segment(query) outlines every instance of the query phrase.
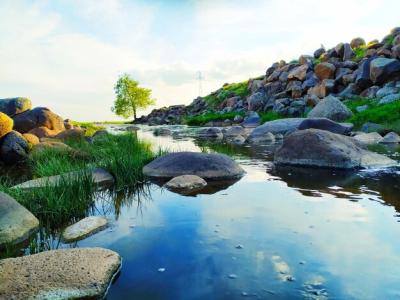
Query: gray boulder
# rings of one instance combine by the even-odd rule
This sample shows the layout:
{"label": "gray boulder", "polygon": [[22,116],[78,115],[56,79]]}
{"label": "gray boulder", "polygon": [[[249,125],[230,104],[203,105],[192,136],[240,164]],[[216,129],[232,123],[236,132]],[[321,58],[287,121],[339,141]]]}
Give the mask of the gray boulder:
{"label": "gray boulder", "polygon": [[282,145],[275,153],[274,160],[275,164],[290,165],[347,169],[377,167],[384,167],[396,165],[395,161],[383,155],[377,154],[364,149],[358,146],[356,142],[350,137],[345,136],[318,129],[308,129],[294,132],[285,138]]}
{"label": "gray boulder", "polygon": [[253,128],[259,126],[261,122],[261,119],[259,115],[255,112],[250,112],[250,113],[244,120],[242,124],[243,127],[249,128]]}
{"label": "gray boulder", "polygon": [[247,98],[248,108],[249,111],[256,111],[261,110],[264,106],[266,101],[266,97],[264,93],[260,92],[257,92],[251,95]]}
{"label": "gray boulder", "polygon": [[113,279],[120,269],[121,263],[121,257],[115,252],[107,249],[97,248],[77,248],[73,249],[67,249],[47,251],[37,254],[14,258],[5,259],[0,262],[0,298],[7,299],[103,299]]}
{"label": "gray boulder", "polygon": [[0,192],[0,248],[10,244],[17,244],[22,242],[28,238],[33,233],[37,230],[39,226],[39,222],[37,218],[24,207],[11,197],[4,193]]}
{"label": "gray boulder", "polygon": [[353,137],[356,141],[362,145],[366,146],[375,144],[379,143],[382,139],[382,137],[379,133],[375,132],[371,132],[369,133],[362,133],[358,134]]}
{"label": "gray boulder", "polygon": [[351,117],[352,113],[350,109],[345,106],[339,99],[333,96],[328,96],[321,101],[309,112],[308,117],[311,118],[326,118],[330,119],[334,121],[343,121]]}
{"label": "gray boulder", "polygon": [[354,127],[353,124],[345,123],[341,123],[343,124],[338,123],[326,118],[309,118],[307,119],[306,119],[302,122],[301,123],[298,128],[299,130],[312,129],[310,128],[324,130],[339,134],[345,135],[350,133]]}
{"label": "gray boulder", "polygon": [[20,133],[15,131],[11,131],[2,139],[0,147],[0,157],[3,162],[8,165],[12,165],[20,162],[26,160],[28,156],[29,146],[28,142],[25,139]]}
{"label": "gray boulder", "polygon": [[15,115],[26,111],[31,109],[32,108],[32,104],[30,99],[22,97],[17,97],[13,98],[10,98],[0,99],[0,112],[2,112],[6,114],[11,117]]}
{"label": "gray boulder", "polygon": [[267,144],[274,143],[275,141],[275,136],[270,132],[268,132],[262,135],[250,136],[249,136],[247,140],[248,143],[253,144]]}
{"label": "gray boulder", "polygon": [[234,160],[227,156],[222,154],[214,154],[190,152],[175,152],[160,157],[147,164],[143,169],[144,175],[155,178],[164,179],[168,179],[182,175],[196,175],[206,180],[219,180],[232,179],[240,177],[244,174],[244,171]]}
{"label": "gray boulder", "polygon": [[392,59],[379,57],[371,61],[370,70],[370,78],[374,83],[381,84],[391,80],[394,80],[400,78],[400,61],[396,59]]}
{"label": "gray boulder", "polygon": [[268,133],[272,133],[273,135],[280,134],[285,134],[289,132],[295,131],[301,123],[301,122],[305,120],[305,118],[287,118],[285,119],[280,119],[272,121],[267,122],[262,125],[257,127],[253,130],[249,136],[249,140],[254,140],[259,139],[266,135]]}
{"label": "gray boulder", "polygon": [[380,143],[389,144],[396,143],[400,143],[400,137],[397,133],[393,132],[389,132],[378,142]]}

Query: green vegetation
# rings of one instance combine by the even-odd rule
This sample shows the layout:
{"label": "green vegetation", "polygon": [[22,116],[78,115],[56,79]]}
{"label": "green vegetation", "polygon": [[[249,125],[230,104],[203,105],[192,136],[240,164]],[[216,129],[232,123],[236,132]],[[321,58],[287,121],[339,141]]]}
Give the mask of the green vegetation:
{"label": "green vegetation", "polygon": [[85,136],[92,136],[96,131],[105,129],[105,127],[92,122],[84,122],[72,121],[72,124],[75,126],[79,126],[84,129],[85,129]]}
{"label": "green vegetation", "polygon": [[248,80],[243,82],[238,83],[226,84],[220,89],[204,97],[205,101],[212,107],[215,108],[219,106],[223,101],[230,97],[237,96],[243,97],[243,98],[249,95],[250,91],[248,88]]}
{"label": "green vegetation", "polygon": [[203,115],[199,115],[185,118],[184,121],[187,125],[192,126],[201,126],[211,121],[223,121],[227,119],[232,120],[238,115],[244,116],[244,112],[239,112],[221,113],[211,112]]}
{"label": "green vegetation", "polygon": [[293,59],[288,63],[291,64],[299,64],[299,60],[297,59]]}
{"label": "green vegetation", "polygon": [[[400,133],[400,122],[399,118],[400,112],[400,101],[396,101],[394,102],[381,105],[378,104],[379,99],[355,98],[356,99],[347,100],[344,102],[348,108],[352,110],[354,114],[348,121],[354,124],[356,128],[361,127],[363,123],[370,122],[377,123],[383,125],[385,131],[395,131]],[[356,107],[363,105],[367,105],[368,107],[365,111],[359,112],[356,111]]]}
{"label": "green vegetation", "polygon": [[151,96],[151,90],[139,86],[139,82],[132,79],[128,74],[123,74],[125,75],[120,76],[114,88],[116,96],[116,99],[112,108],[112,110],[115,114],[124,118],[128,118],[133,116],[135,120],[137,116],[137,110],[147,108],[147,107],[155,104],[155,100]]}
{"label": "green vegetation", "polygon": [[268,122],[266,121],[271,121],[283,118],[285,118],[285,116],[284,116],[272,111],[267,111],[269,112],[260,112],[258,113],[260,116],[262,124],[263,123]]}
{"label": "green vegetation", "polygon": [[354,61],[358,62],[362,60],[365,57],[367,48],[365,47],[367,46],[363,46],[353,49],[354,54],[355,52]]}

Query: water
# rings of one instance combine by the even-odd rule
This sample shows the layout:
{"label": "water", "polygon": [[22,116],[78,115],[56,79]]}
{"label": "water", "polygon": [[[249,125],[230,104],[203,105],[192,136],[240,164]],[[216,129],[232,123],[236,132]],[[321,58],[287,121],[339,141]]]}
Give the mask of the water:
{"label": "water", "polygon": [[[129,196],[117,195],[116,199],[98,200],[94,213],[108,215],[112,227],[71,246],[84,247],[105,247],[118,252],[123,258],[121,273],[110,288],[107,299],[351,299],[400,299],[400,293],[400,174],[398,170],[349,172],[295,168],[274,168],[270,162],[274,147],[247,148],[243,147],[225,147],[214,143],[206,145],[196,142],[190,137],[179,139],[168,137],[155,137],[149,128],[137,132],[140,138],[169,150],[220,151],[231,154],[247,172],[241,180],[215,193],[193,197],[182,196],[153,185],[148,186],[142,194]],[[59,248],[68,246],[53,241]]]}

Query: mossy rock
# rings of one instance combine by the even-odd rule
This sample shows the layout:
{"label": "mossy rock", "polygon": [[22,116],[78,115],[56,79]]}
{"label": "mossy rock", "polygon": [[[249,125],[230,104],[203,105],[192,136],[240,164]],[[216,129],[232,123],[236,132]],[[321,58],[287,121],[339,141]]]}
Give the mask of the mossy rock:
{"label": "mossy rock", "polygon": [[0,112],[0,138],[5,136],[7,134],[12,131],[13,125],[13,119],[12,119],[7,115],[3,113]]}

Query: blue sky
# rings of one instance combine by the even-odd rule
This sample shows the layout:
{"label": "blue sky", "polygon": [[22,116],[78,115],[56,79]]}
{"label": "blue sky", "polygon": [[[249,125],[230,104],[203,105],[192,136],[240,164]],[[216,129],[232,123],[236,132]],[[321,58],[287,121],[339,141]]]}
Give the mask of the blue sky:
{"label": "blue sky", "polygon": [[118,119],[109,111],[114,99],[113,86],[119,74],[126,72],[138,79],[142,85],[152,89],[158,107],[175,104],[190,103],[198,94],[197,71],[201,70],[204,76],[203,88],[204,94],[216,89],[226,82],[240,81],[263,74],[268,66],[280,59],[290,60],[311,52],[322,44],[329,48],[359,35],[368,40],[381,38],[397,25],[400,2],[392,0],[339,0],[327,3],[315,0],[292,1],[270,0],[227,1],[223,0],[204,1],[169,1],[85,0],[31,1],[5,0],[0,3],[0,98],[22,96],[31,98],[35,106],[47,106],[64,117],[79,120],[105,120]]}

